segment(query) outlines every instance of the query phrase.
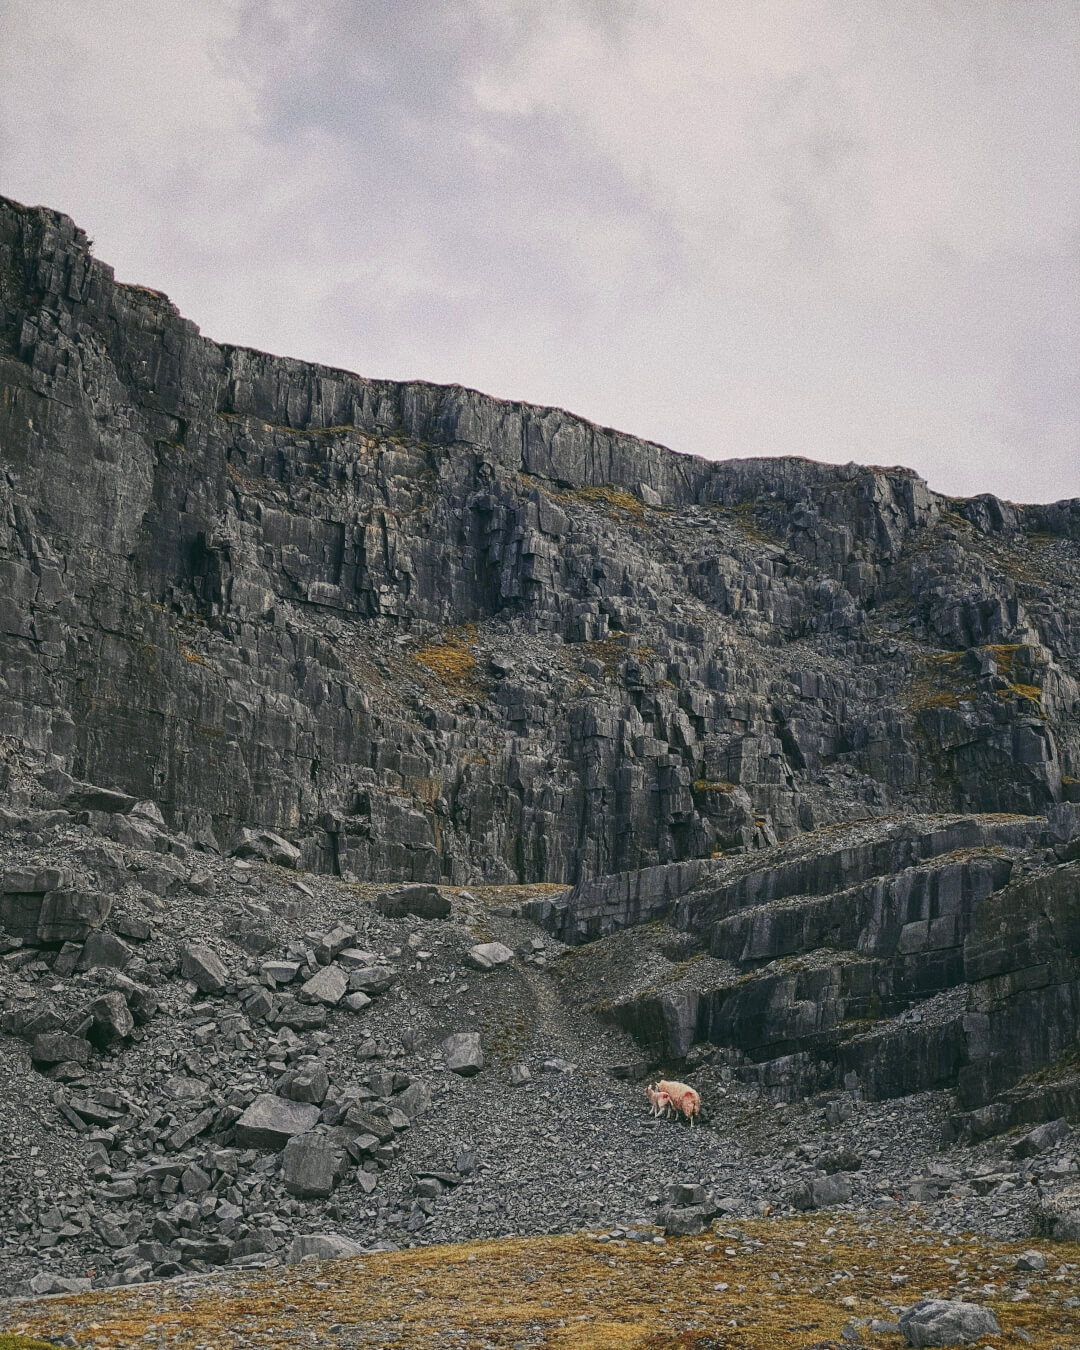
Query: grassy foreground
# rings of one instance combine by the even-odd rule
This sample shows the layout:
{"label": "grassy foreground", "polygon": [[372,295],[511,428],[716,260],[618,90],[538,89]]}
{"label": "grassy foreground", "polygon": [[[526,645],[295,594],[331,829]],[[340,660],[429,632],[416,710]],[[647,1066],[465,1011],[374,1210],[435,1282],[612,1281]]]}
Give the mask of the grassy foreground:
{"label": "grassy foreground", "polygon": [[[259,1272],[234,1273],[0,1306],[0,1323],[25,1335],[59,1337],[70,1331],[79,1347],[165,1346],[221,1350],[298,1347],[574,1347],[578,1350],[735,1350],[803,1350],[843,1343],[842,1330],[854,1318],[864,1344],[896,1350],[905,1343],[896,1332],[872,1331],[865,1319],[895,1320],[889,1309],[928,1295],[965,1298],[993,1306],[1003,1333],[979,1342],[988,1346],[1072,1347],[1080,1344],[1080,1309],[1063,1306],[1080,1295],[1080,1246],[950,1239],[923,1228],[914,1212],[864,1223],[845,1216],[743,1221],[720,1233],[656,1244],[599,1242],[587,1235],[510,1239],[407,1250]],[[1044,1272],[1016,1272],[1016,1256],[1034,1244],[1048,1259]]]}

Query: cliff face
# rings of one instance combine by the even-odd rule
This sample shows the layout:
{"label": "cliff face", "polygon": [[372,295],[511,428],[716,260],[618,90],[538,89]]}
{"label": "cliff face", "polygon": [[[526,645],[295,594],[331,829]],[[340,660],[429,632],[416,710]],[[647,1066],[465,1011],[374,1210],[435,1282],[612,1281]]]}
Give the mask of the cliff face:
{"label": "cliff face", "polygon": [[759,847],[837,821],[918,811],[1040,812],[1080,792],[1080,500],[1043,508],[938,497],[912,472],[781,459],[706,463],[551,410],[497,401],[460,388],[376,381],[207,341],[160,293],[117,283],[67,217],[0,200],[0,736],[45,766],[159,802],[171,827],[222,844],[242,822],[271,826],[298,843],[307,867],[368,879],[565,881]]}

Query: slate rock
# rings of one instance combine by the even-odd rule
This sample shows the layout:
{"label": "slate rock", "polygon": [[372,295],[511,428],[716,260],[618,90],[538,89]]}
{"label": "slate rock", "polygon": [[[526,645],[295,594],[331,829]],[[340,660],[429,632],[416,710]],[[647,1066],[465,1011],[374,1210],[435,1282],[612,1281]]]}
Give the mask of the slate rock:
{"label": "slate rock", "polygon": [[151,924],[147,919],[128,913],[115,916],[113,920],[113,927],[120,936],[132,940],[142,942],[149,940],[152,934]]}
{"label": "slate rock", "polygon": [[244,1111],[234,1124],[234,1136],[239,1147],[278,1150],[284,1148],[290,1139],[313,1129],[321,1116],[318,1105],[296,1102],[271,1094],[260,1094]]}
{"label": "slate rock", "polygon": [[532,1074],[528,1065],[523,1062],[518,1062],[511,1066],[509,1073],[509,1080],[512,1086],[522,1086],[532,1080]]}
{"label": "slate rock", "polygon": [[908,1344],[915,1347],[941,1347],[974,1343],[981,1337],[1001,1335],[1001,1329],[992,1310],[983,1306],[958,1300],[923,1299],[899,1315],[900,1330]]}
{"label": "slate rock", "polygon": [[852,1194],[851,1182],[847,1176],[841,1173],[812,1178],[794,1187],[789,1198],[792,1205],[797,1209],[805,1211],[824,1208],[850,1202]]}
{"label": "slate rock", "polygon": [[1013,1143],[1011,1149],[1014,1156],[1022,1159],[1048,1151],[1071,1137],[1072,1130],[1066,1118],[1060,1118],[1035,1127]]}
{"label": "slate rock", "polygon": [[483,1070],[484,1062],[480,1033],[475,1032],[458,1032],[447,1036],[441,1043],[441,1048],[447,1068],[463,1077],[473,1076]]}
{"label": "slate rock", "polygon": [[376,996],[388,990],[395,983],[396,975],[390,968],[384,966],[360,967],[352,970],[348,977],[348,987],[351,992],[359,992],[371,996]]}
{"label": "slate rock", "polygon": [[43,897],[37,927],[37,939],[43,943],[84,942],[92,932],[102,927],[111,912],[113,896],[103,892],[72,888],[53,890]]}
{"label": "slate rock", "polygon": [[88,1062],[92,1048],[86,1039],[56,1031],[38,1034],[33,1041],[30,1055],[34,1063],[45,1065],[58,1064],[69,1060],[83,1065]]}
{"label": "slate rock", "polygon": [[207,943],[196,941],[187,941],[180,948],[182,978],[193,982],[202,993],[207,994],[217,993],[224,989],[228,981],[228,970],[220,956]]}
{"label": "slate rock", "polygon": [[1036,1204],[1034,1218],[1035,1230],[1038,1234],[1060,1241],[1080,1242],[1080,1183],[1073,1183],[1055,1192],[1041,1194]]}
{"label": "slate rock", "polygon": [[302,855],[298,848],[273,831],[243,827],[235,836],[228,849],[229,855],[243,859],[255,857],[278,865],[294,869],[299,867]]}
{"label": "slate rock", "polygon": [[42,1271],[29,1279],[29,1291],[36,1296],[87,1292],[92,1286],[91,1278],[66,1277],[50,1272]]}
{"label": "slate rock", "polygon": [[372,1001],[368,995],[362,992],[357,991],[346,994],[339,1005],[353,1012],[359,1012],[370,1005]]}
{"label": "slate rock", "polygon": [[307,1000],[320,1003],[329,1007],[337,1006],[349,988],[350,980],[339,966],[330,965],[322,968],[301,986],[300,995]]}
{"label": "slate rock", "polygon": [[101,996],[92,1002],[90,1009],[93,1019],[93,1026],[90,1034],[93,1039],[103,1044],[107,1044],[130,1036],[134,1029],[135,1022],[130,1009],[122,993],[118,991],[112,991]]}
{"label": "slate rock", "polygon": [[335,1233],[296,1235],[289,1248],[286,1260],[290,1264],[296,1264],[308,1258],[323,1260],[329,1260],[361,1254],[365,1250],[360,1243]]}
{"label": "slate rock", "polygon": [[83,946],[76,968],[83,971],[98,967],[106,968],[122,971],[132,958],[134,954],[132,950],[123,940],[112,933],[103,930],[90,933]]}
{"label": "slate rock", "polygon": [[278,1081],[276,1090],[278,1095],[297,1102],[313,1104],[320,1104],[325,1100],[329,1086],[328,1074],[324,1065],[319,1063],[297,1065],[285,1072]]}
{"label": "slate rock", "polygon": [[704,1230],[706,1219],[704,1208],[698,1205],[671,1207],[661,1212],[661,1222],[667,1235],[686,1236],[699,1234]]}
{"label": "slate rock", "polygon": [[470,949],[466,957],[466,962],[474,968],[481,971],[487,971],[511,961],[513,957],[513,951],[502,942],[489,942],[477,945]]}
{"label": "slate rock", "polygon": [[282,1157],[282,1177],[285,1188],[292,1195],[305,1199],[329,1197],[344,1172],[345,1166],[345,1152],[324,1135],[304,1133],[293,1136],[286,1145]]}
{"label": "slate rock", "polygon": [[401,1091],[395,1094],[391,1100],[393,1105],[411,1120],[427,1113],[432,1108],[432,1093],[430,1087],[425,1083],[417,1081],[412,1083]]}
{"label": "slate rock", "polygon": [[339,924],[323,936],[315,946],[315,955],[320,964],[326,965],[336,959],[340,953],[347,949],[356,936],[356,928]]}
{"label": "slate rock", "polygon": [[400,918],[410,915],[429,920],[449,918],[451,911],[451,902],[436,886],[424,884],[403,886],[394,890],[381,893],[374,904],[377,912],[389,918]]}
{"label": "slate rock", "polygon": [[287,961],[282,960],[264,962],[260,968],[260,973],[271,980],[276,986],[282,986],[290,983],[299,975],[301,968],[301,963],[297,961]]}

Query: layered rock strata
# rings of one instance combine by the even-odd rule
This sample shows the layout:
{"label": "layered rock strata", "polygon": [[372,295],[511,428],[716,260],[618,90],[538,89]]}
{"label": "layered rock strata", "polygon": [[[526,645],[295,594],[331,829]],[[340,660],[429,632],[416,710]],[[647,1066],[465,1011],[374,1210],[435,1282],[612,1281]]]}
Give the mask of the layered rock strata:
{"label": "layered rock strata", "polygon": [[781,459],[713,462],[682,456],[554,410],[503,402],[457,387],[377,381],[208,341],[158,292],[119,283],[67,217],[2,201],[0,226],[0,733],[68,775],[158,802],[171,828],[221,846],[244,824],[285,834],[307,867],[368,879],[568,881],[765,846],[833,822],[910,810],[1038,812],[1079,792],[1080,502],[1034,507],[938,497],[912,472]]}

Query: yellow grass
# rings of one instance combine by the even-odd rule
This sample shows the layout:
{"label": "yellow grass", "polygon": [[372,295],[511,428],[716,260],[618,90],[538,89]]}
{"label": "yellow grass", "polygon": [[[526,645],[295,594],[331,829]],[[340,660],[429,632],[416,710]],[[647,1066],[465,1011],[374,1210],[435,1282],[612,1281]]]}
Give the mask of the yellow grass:
{"label": "yellow grass", "polygon": [[[967,1242],[960,1248],[921,1228],[907,1211],[859,1225],[846,1215],[739,1222],[736,1237],[713,1234],[655,1244],[600,1244],[585,1235],[500,1240],[377,1254],[335,1262],[219,1277],[202,1284],[162,1285],[73,1296],[1,1310],[1,1317],[29,1334],[74,1335],[79,1346],[132,1347],[153,1327],[152,1336],[171,1347],[254,1345],[278,1350],[303,1344],[410,1347],[542,1345],[577,1350],[671,1350],[676,1346],[709,1350],[801,1350],[823,1341],[837,1341],[849,1318],[892,1320],[890,1309],[926,1296],[965,1297],[993,1307],[1003,1335],[982,1338],[979,1344],[998,1347],[1073,1345],[1080,1331],[1078,1314],[1060,1305],[1078,1290],[1074,1272],[1055,1282],[1060,1263],[1080,1263],[1080,1247],[1041,1242],[1050,1266],[1044,1274],[1023,1277],[1031,1299],[1012,1302],[1015,1257],[1028,1243]],[[896,1333],[874,1333],[863,1327],[863,1344],[896,1350],[904,1343]]]}
{"label": "yellow grass", "polygon": [[414,653],[414,659],[449,688],[462,692],[469,692],[475,687],[477,674],[476,663],[472,648],[477,636],[475,625],[467,624],[459,628],[447,630],[442,641],[424,646]]}

